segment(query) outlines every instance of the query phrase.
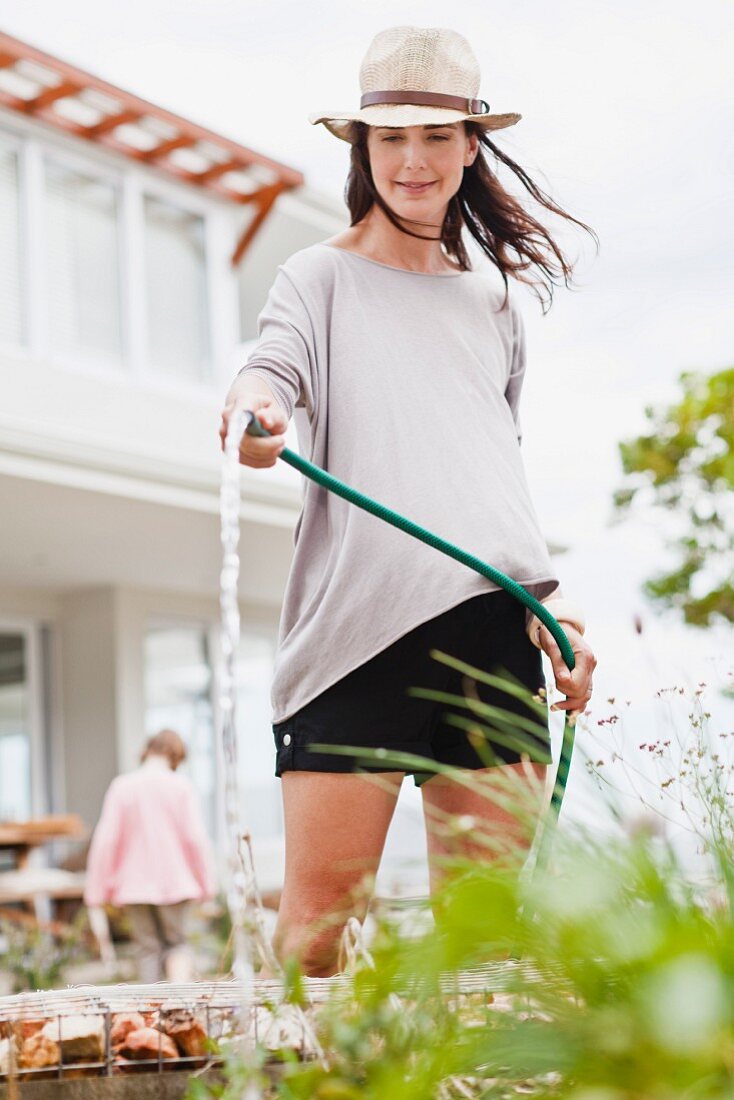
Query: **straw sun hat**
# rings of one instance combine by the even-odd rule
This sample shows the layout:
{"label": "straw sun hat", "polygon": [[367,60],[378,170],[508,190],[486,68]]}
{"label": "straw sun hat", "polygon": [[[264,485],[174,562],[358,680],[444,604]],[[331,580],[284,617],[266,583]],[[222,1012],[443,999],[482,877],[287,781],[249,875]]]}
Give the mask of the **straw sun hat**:
{"label": "straw sun hat", "polygon": [[448,123],[469,119],[489,131],[514,125],[522,116],[517,113],[491,114],[489,104],[478,98],[480,71],[478,63],[469,43],[462,35],[449,29],[396,26],[378,33],[371,42],[360,68],[360,86],[362,94],[359,109],[317,112],[308,115],[308,121],[314,125],[321,123],[336,137],[348,141],[349,121],[359,120],[373,126],[405,126]]}

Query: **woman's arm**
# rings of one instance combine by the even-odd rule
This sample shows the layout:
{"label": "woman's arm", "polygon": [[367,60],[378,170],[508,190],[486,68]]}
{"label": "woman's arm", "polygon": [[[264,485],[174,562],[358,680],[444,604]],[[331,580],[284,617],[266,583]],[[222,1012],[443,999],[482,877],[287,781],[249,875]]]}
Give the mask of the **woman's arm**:
{"label": "woman's arm", "polygon": [[[509,372],[504,395],[512,413],[519,445],[522,439],[522,428],[520,418],[520,401],[526,370],[526,339],[524,321],[515,301],[511,296],[510,303],[512,326],[512,342]],[[552,605],[555,604],[561,612],[569,611],[560,584],[555,590],[541,599],[542,604],[549,603],[549,610],[558,618]],[[538,646],[537,633],[540,622],[528,608],[526,614],[526,631],[534,644]],[[571,621],[578,621],[575,613]]]}
{"label": "woman's arm", "polygon": [[[575,664],[573,672],[568,670],[557,643],[550,632],[531,611],[526,610],[526,631],[533,644],[544,651],[551,661],[556,687],[567,698],[553,705],[553,709],[563,709],[573,714],[583,711],[591,697],[593,671],[597,663],[595,656],[583,637],[585,627],[584,616],[580,609],[564,597],[560,585],[541,601],[561,624],[574,652]],[[505,397],[513,415],[519,444],[522,438],[520,415],[520,400],[526,369],[526,339],[524,321],[514,301],[510,299],[512,318],[512,346],[510,370],[505,391]]]}
{"label": "woman's arm", "polygon": [[[563,597],[560,585],[553,593],[540,601],[559,622],[571,625],[583,636],[585,630],[585,620],[580,608]],[[540,648],[539,632],[545,626],[538,617],[528,610],[526,617],[526,632],[535,646]]]}
{"label": "woman's arm", "polygon": [[284,445],[283,436],[295,407],[304,407],[313,412],[317,394],[315,341],[312,316],[291,276],[281,265],[257,321],[258,338],[256,346],[230,388],[222,415],[220,436],[224,439],[231,416],[235,410],[245,408],[256,412],[266,428],[278,437],[272,440],[246,436],[241,449],[241,461],[250,466],[273,466]]}

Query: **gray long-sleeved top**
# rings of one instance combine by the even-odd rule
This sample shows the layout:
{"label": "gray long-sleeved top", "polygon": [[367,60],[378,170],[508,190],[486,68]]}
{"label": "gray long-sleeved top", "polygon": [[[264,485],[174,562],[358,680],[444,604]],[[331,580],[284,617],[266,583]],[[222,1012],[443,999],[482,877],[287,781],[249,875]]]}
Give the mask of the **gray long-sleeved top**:
{"label": "gray long-sleeved top", "polygon": [[[531,499],[520,451],[519,401],[526,366],[523,322],[512,297],[500,313],[504,292],[487,273],[473,271],[433,275],[399,269],[321,242],[295,252],[279,269],[258,322],[258,341],[241,372],[263,377],[289,418],[294,416],[300,453],[338,478],[508,574],[541,600],[559,586]],[[284,721],[321,692],[418,625],[473,596],[499,587],[479,574],[304,478],[302,509],[294,533],[294,552],[282,607],[271,695],[273,723]]]}

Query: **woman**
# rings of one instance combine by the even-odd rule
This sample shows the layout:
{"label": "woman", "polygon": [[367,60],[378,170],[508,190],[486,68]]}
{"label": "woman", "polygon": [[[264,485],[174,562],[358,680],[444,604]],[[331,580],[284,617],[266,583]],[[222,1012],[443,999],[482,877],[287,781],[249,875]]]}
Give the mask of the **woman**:
{"label": "woman", "polygon": [[186,746],[176,731],[164,729],[148,739],[142,754],[140,768],[114,779],[109,787],[89,851],[84,899],[87,906],[93,909],[108,903],[124,907],[136,946],[140,981],[151,984],[165,976],[171,983],[191,981],[192,962],[187,940],[187,924],[192,902],[215,896],[216,888],[211,857],[195,789],[189,780],[176,770],[186,757]]}
{"label": "woman", "polygon": [[[484,857],[493,837],[513,832],[515,819],[485,795],[437,774],[357,755],[359,748],[399,751],[476,772],[543,776],[550,760],[547,723],[536,731],[531,764],[499,737],[477,746],[444,704],[407,693],[411,686],[463,695],[461,674],[428,654],[434,648],[486,670],[502,671],[536,694],[544,684],[540,649],[550,657],[557,687],[567,698],[556,706],[576,716],[589,701],[595,659],[583,636],[583,618],[562,595],[529,495],[520,453],[519,397],[525,370],[524,328],[516,303],[507,290],[509,276],[537,285],[525,272],[535,267],[551,286],[559,271],[567,282],[571,269],[548,233],[500,184],[487,159],[488,150],[508,167],[542,206],[568,218],[487,135],[520,120],[520,114],[492,114],[478,95],[479,68],[467,40],[450,30],[396,26],[375,36],[362,65],[360,109],[309,116],[352,147],[346,193],[351,227],[327,241],[299,250],[281,265],[258,324],[259,342],[229,391],[222,419],[222,439],[234,410],[253,409],[272,438],[242,437],[241,462],[256,469],[275,465],[293,413],[301,452],[347,483],[494,565],[524,585],[564,623],[577,663],[570,674],[549,631],[492,582],[307,480],[284,602],[272,691],[274,734],[285,809],[286,875],[274,946],[282,958],[295,954],[311,976],[334,973],[341,927],[349,913],[364,913],[403,776],[411,771],[422,792],[433,882],[450,840],[437,823],[468,814],[477,824],[463,850]],[[480,699],[526,718],[533,712],[524,700],[478,683]],[[503,278],[504,295],[491,271],[472,271],[462,235],[469,231]],[[341,745],[357,749],[353,756],[328,751]]]}

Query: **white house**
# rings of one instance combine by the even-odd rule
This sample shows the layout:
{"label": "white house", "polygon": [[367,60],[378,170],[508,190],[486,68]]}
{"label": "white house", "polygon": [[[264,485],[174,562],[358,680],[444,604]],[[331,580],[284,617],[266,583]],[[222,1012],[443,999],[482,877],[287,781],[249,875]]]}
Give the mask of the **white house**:
{"label": "white house", "polygon": [[[347,224],[346,210],[308,188],[299,172],[160,109],[8,36],[0,38],[0,820],[21,820],[36,812],[78,811],[91,828],[110,778],[134,764],[145,735],[166,724],[178,729],[190,743],[190,772],[204,800],[213,836],[217,834],[215,718],[219,602],[219,416],[226,389],[256,332],[256,320],[279,263],[298,248],[332,235]],[[257,836],[275,836],[281,828],[278,782],[274,779],[269,697],[272,655],[301,493],[298,474],[282,464],[265,471],[243,470],[240,683],[241,755],[248,818]]]}

